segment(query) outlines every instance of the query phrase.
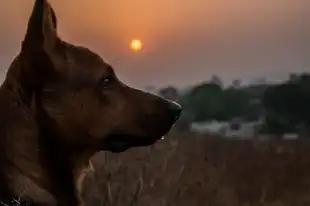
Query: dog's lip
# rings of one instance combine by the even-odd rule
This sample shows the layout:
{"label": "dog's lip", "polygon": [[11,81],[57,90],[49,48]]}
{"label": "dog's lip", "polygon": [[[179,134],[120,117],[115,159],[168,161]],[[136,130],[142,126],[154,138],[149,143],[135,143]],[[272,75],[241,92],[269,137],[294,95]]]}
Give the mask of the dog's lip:
{"label": "dog's lip", "polygon": [[104,150],[106,150],[110,151],[114,153],[118,153],[123,152],[130,148],[147,146],[151,145],[160,140],[164,138],[164,136],[141,136],[137,135],[119,134],[113,134],[115,135],[110,135],[104,139]]}

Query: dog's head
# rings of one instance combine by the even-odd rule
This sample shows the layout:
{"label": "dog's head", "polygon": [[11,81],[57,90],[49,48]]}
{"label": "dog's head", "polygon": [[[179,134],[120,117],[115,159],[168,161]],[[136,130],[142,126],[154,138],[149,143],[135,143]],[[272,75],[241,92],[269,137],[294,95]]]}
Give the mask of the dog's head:
{"label": "dog's head", "polygon": [[73,147],[86,148],[92,148],[98,150],[107,150],[115,152],[120,152],[132,147],[151,145],[168,132],[180,115],[181,107],[177,104],[159,97],[127,86],[119,80],[115,74],[112,66],[108,64],[97,54],[84,47],[72,45],[60,39],[57,33],[57,19],[54,11],[46,0],[36,0],[32,14],[29,21],[26,35],[22,45],[22,50],[19,56],[23,65],[19,72],[19,76],[15,74],[23,88],[36,91],[36,111],[39,123],[44,124],[49,130],[54,132],[54,137],[63,144],[67,144]]}

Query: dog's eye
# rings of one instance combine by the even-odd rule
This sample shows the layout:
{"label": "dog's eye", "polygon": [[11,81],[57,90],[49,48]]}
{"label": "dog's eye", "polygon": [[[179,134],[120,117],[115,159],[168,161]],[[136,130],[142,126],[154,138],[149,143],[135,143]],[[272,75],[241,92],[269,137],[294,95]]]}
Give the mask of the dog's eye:
{"label": "dog's eye", "polygon": [[109,87],[110,83],[111,85],[112,79],[111,77],[105,77],[103,78],[102,78],[100,82],[100,86],[103,88],[105,88]]}

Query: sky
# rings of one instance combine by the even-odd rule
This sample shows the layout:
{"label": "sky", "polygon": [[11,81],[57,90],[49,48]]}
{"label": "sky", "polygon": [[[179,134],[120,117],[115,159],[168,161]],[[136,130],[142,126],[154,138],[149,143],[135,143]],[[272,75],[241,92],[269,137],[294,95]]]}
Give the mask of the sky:
{"label": "sky", "polygon": [[[259,77],[275,80],[285,79],[288,72],[297,72],[310,71],[310,0],[169,0],[64,0],[50,0],[58,16],[59,34],[65,40],[72,43],[85,46],[98,53],[108,62],[113,65],[117,74],[124,82],[137,87],[152,86],[158,87],[172,85],[183,87],[210,79],[212,75],[218,75],[228,84],[234,79],[239,79],[245,82],[252,81]],[[14,57],[19,51],[34,0],[15,0],[13,1],[0,1],[0,82],[4,79],[6,71]],[[135,53],[129,49],[130,39],[140,38],[144,45],[143,50]]]}

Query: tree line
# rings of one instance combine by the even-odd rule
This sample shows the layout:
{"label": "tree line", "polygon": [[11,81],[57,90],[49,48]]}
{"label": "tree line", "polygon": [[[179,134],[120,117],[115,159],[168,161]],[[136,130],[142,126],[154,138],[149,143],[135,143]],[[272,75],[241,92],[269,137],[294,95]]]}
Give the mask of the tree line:
{"label": "tree line", "polygon": [[227,121],[238,118],[244,121],[254,121],[262,119],[265,121],[261,132],[276,134],[282,134],[288,132],[295,132],[308,134],[310,130],[310,74],[303,74],[299,75],[292,75],[287,81],[274,85],[263,83],[246,86],[240,86],[240,81],[234,81],[231,86],[224,88],[221,84],[218,78],[212,78],[211,80],[194,86],[185,92],[180,91],[173,87],[169,87],[159,90],[159,94],[168,98],[176,100],[180,102],[184,109],[179,122],[179,127],[186,127],[192,122],[203,122],[212,120]]}

